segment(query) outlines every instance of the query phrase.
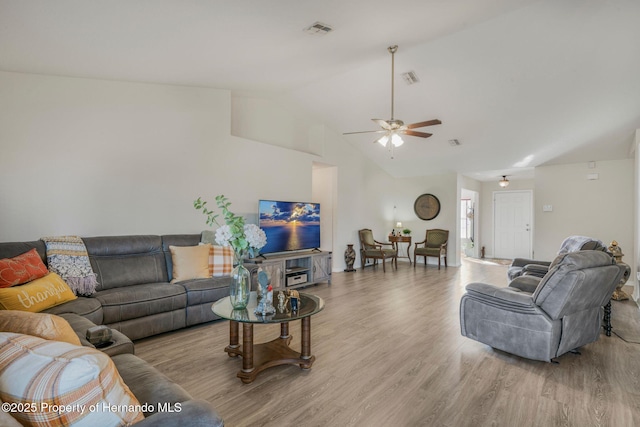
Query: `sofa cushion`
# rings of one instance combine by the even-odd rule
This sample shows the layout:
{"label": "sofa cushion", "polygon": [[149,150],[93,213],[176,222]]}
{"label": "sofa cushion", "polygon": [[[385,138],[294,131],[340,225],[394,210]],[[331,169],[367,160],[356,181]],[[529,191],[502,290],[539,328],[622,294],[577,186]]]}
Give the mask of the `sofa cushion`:
{"label": "sofa cushion", "polygon": [[77,297],[76,299],[44,310],[44,312],[59,315],[67,313],[73,313],[85,317],[92,322],[98,325],[103,323],[103,317],[102,306],[99,300],[93,297]]}
{"label": "sofa cushion", "polygon": [[209,253],[212,245],[207,245],[187,246],[168,246],[172,257],[173,273],[172,283],[180,282],[186,280],[210,277],[209,268]]}
{"label": "sofa cushion", "polygon": [[233,270],[234,252],[230,246],[211,245],[209,256],[209,268],[210,276],[215,277],[219,277],[230,276]]}
{"label": "sofa cushion", "polygon": [[98,292],[94,297],[100,301],[102,307],[104,324],[110,324],[180,309],[186,307],[187,299],[185,288],[177,284],[163,283],[149,283],[132,286],[113,288]]}
{"label": "sofa cushion", "polygon": [[136,356],[129,354],[115,355],[112,359],[120,375],[125,382],[130,385],[130,389],[140,402],[149,411],[144,414],[147,416],[158,411],[159,405],[169,405],[169,408],[175,409],[174,404],[180,402],[184,402],[190,400],[191,396],[181,387],[149,364]]}
{"label": "sofa cushion", "polygon": [[11,310],[20,310],[34,312],[38,312],[43,310],[77,298],[73,292],[57,273],[50,273],[45,276],[35,280],[26,284],[0,289],[0,309]]}
{"label": "sofa cushion", "polygon": [[[31,405],[37,410],[33,412],[25,411],[12,414],[24,425],[37,426],[55,426],[72,425],[81,421],[83,425],[108,426],[117,426],[134,423],[143,419],[143,414],[138,410],[140,403],[122,380],[111,358],[96,350],[55,341],[49,341],[33,336],[9,333],[0,333],[0,396],[4,402]],[[70,408],[67,410],[57,408]]]}
{"label": "sofa cushion", "polygon": [[35,248],[15,257],[0,259],[0,288],[8,287],[16,285],[23,284],[42,277],[49,273],[46,266]]}
{"label": "sofa cushion", "polygon": [[48,340],[52,340],[65,342],[76,345],[81,345],[80,341],[74,330],[66,320],[61,317],[55,315],[43,313],[33,313],[16,310],[0,310],[0,331],[5,332],[11,332],[35,336]]}
{"label": "sofa cushion", "polygon": [[166,263],[160,236],[146,235],[133,235],[131,236],[108,236],[83,238],[93,270],[97,274],[99,283],[97,291],[145,283],[168,282]]}
{"label": "sofa cushion", "polygon": [[168,281],[173,280],[173,272],[172,257],[168,246],[195,246],[200,243],[201,235],[199,234],[175,234],[173,235],[165,235],[161,236],[162,244],[162,248],[165,255],[165,259],[168,277]]}
{"label": "sofa cushion", "polygon": [[180,282],[179,285],[183,286],[187,293],[187,306],[192,306],[207,303],[212,303],[229,295],[230,276],[219,277],[203,279],[199,279]]}

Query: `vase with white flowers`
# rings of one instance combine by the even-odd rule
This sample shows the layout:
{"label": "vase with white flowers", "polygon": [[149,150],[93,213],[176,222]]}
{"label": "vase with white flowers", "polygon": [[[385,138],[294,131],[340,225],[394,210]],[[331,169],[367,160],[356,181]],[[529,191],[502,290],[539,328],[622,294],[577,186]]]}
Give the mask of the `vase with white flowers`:
{"label": "vase with white flowers", "polygon": [[248,256],[253,258],[259,254],[259,250],[266,245],[266,236],[263,230],[254,224],[246,224],[242,216],[236,215],[229,210],[230,203],[224,195],[219,195],[215,197],[216,204],[222,213],[225,222],[222,226],[217,219],[219,215],[206,207],[207,202],[199,198],[194,201],[194,208],[201,211],[207,218],[206,223],[210,226],[219,226],[215,233],[215,242],[222,246],[230,246],[234,252],[235,267],[232,271],[232,278],[230,286],[230,300],[234,309],[245,309],[248,303],[250,292],[250,273],[243,265],[244,258]]}

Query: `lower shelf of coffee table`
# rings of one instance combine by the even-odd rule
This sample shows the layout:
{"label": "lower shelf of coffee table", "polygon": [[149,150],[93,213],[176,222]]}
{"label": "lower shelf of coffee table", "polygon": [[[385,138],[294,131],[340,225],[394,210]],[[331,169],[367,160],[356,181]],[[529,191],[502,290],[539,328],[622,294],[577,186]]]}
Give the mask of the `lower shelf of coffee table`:
{"label": "lower shelf of coffee table", "polygon": [[243,368],[238,372],[237,376],[241,379],[243,383],[251,383],[260,372],[271,367],[289,364],[298,365],[303,369],[310,369],[315,360],[315,356],[311,356],[304,358],[301,353],[294,350],[288,347],[293,337],[291,335],[284,337],[279,337],[269,342],[257,344],[253,344],[253,351],[246,355],[243,353],[243,345],[233,346],[226,346],[225,351],[230,357],[243,356]]}

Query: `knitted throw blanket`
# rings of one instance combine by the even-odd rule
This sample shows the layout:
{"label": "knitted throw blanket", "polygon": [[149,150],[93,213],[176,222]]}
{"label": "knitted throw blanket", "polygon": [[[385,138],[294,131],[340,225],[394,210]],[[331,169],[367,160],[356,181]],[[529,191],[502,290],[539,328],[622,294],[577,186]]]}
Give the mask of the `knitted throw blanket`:
{"label": "knitted throw blanket", "polygon": [[83,295],[87,296],[96,292],[97,280],[96,275],[93,271],[89,260],[87,251],[83,241],[77,236],[60,236],[58,237],[43,237],[46,247],[46,253],[49,271],[54,272],[61,276],[73,291],[77,295]]}

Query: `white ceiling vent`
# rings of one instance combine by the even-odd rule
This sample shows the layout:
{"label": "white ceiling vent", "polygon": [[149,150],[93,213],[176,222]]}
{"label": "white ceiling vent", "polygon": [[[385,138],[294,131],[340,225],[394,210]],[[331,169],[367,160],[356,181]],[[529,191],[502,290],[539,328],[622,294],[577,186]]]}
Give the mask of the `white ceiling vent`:
{"label": "white ceiling vent", "polygon": [[333,31],[333,28],[326,24],[324,24],[320,22],[315,22],[315,23],[308,27],[303,30],[309,34],[314,35],[322,36],[327,34],[332,31]]}
{"label": "white ceiling vent", "polygon": [[410,71],[406,73],[401,74],[403,79],[407,85],[411,85],[419,82],[420,81],[418,77],[414,71]]}

